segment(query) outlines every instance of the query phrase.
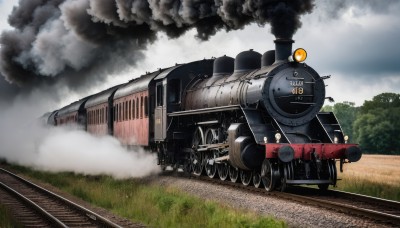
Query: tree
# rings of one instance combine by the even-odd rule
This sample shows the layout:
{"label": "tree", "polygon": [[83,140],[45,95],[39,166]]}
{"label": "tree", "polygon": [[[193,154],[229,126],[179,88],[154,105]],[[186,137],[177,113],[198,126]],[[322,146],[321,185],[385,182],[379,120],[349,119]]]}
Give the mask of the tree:
{"label": "tree", "polygon": [[354,102],[346,102],[346,101],[342,103],[336,103],[333,108],[333,111],[341,125],[343,133],[349,136],[350,140],[353,141],[353,124],[356,119],[357,111],[357,109]]}
{"label": "tree", "polygon": [[337,103],[333,106],[331,106],[327,105],[323,107],[322,111],[327,112],[333,112],[341,125],[344,134],[349,136],[351,141],[355,141],[353,139],[353,124],[356,119],[358,111],[358,108],[356,107],[354,102],[350,102],[346,101],[342,103]]}
{"label": "tree", "polygon": [[387,109],[390,108],[400,107],[400,94],[390,93],[383,93],[376,96],[370,101],[365,101],[363,105],[362,107],[361,105],[361,112],[363,113],[367,113],[372,110],[379,108]]}
{"label": "tree", "polygon": [[400,147],[400,122],[396,116],[400,116],[400,108],[385,109],[380,108],[372,110],[366,114],[362,114],[356,121],[354,125],[354,134],[357,140],[360,144],[362,148],[365,152],[375,153],[390,154],[394,154],[398,152]]}
{"label": "tree", "polygon": [[362,107],[360,107],[361,113],[357,118],[354,124],[353,132],[354,136],[360,145],[364,152],[387,154],[399,154],[400,150],[400,94],[384,93],[374,97],[372,101],[366,101]]}

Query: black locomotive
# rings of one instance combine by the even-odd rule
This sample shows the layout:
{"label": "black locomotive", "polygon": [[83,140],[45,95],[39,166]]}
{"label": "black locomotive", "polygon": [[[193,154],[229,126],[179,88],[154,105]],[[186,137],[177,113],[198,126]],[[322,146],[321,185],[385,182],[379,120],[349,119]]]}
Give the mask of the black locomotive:
{"label": "black locomotive", "polygon": [[81,124],[91,133],[100,134],[113,134],[126,146],[142,146],[158,153],[158,163],[164,167],[181,168],[196,175],[207,174],[211,179],[217,176],[222,180],[240,181],[245,185],[263,186],[269,191],[279,188],[283,190],[289,185],[314,184],[325,190],[330,185],[335,185],[337,180],[336,160],[340,161],[340,168],[346,162],[357,162],[362,154],[357,144],[348,144],[348,137],[344,135],[334,114],[319,112],[325,100],[325,87],[324,80],[330,77],[322,77],[314,70],[303,62],[308,54],[302,49],[297,49],[292,53],[292,40],[279,39],[275,40],[276,49],[262,55],[252,50],[239,53],[235,59],[226,56],[183,64],[144,75],[127,83],[85,98],[51,114],[48,121],[57,125],[74,122]]}

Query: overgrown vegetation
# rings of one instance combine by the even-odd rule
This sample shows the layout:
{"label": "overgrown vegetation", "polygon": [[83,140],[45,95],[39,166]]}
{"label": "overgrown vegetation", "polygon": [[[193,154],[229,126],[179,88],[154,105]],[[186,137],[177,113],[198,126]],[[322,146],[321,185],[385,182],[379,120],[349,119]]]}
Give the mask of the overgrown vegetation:
{"label": "overgrown vegetation", "polygon": [[355,107],[353,102],[349,102],[337,103],[333,106],[324,106],[323,111],[333,111],[341,124],[343,132],[349,136],[351,141],[359,144],[364,153],[395,154],[400,156],[400,94],[390,93],[383,93],[376,96],[370,101],[365,101],[361,107]]}
{"label": "overgrown vegetation", "polygon": [[214,202],[206,201],[190,196],[172,188],[166,188],[144,183],[140,180],[131,179],[127,180],[116,180],[107,176],[88,177],[71,173],[52,173],[35,171],[21,167],[12,167],[27,175],[53,185],[86,201],[111,211],[116,214],[129,219],[135,222],[139,222],[154,227],[286,227],[286,223],[274,219],[270,217],[261,217],[257,215],[237,210],[218,204]]}
{"label": "overgrown vegetation", "polygon": [[11,214],[8,209],[4,206],[0,204],[0,227],[4,228],[8,228],[23,227],[15,221],[12,217]]}

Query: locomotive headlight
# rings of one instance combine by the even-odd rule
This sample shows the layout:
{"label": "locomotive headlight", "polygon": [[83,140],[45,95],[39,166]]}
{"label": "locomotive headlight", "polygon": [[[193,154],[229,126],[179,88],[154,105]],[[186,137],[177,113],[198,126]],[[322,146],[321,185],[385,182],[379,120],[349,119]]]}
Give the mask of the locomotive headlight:
{"label": "locomotive headlight", "polygon": [[345,143],[348,143],[349,137],[350,136],[345,135],[347,136],[344,136]]}
{"label": "locomotive headlight", "polygon": [[299,48],[294,51],[292,56],[291,57],[293,61],[301,63],[299,62],[301,62],[305,61],[307,57],[307,53],[303,48]]}
{"label": "locomotive headlight", "polygon": [[281,138],[281,134],[280,133],[276,133],[275,135],[276,143],[280,143],[279,142]]}
{"label": "locomotive headlight", "polygon": [[334,136],[334,142],[336,145],[339,141],[338,137],[336,136]]}

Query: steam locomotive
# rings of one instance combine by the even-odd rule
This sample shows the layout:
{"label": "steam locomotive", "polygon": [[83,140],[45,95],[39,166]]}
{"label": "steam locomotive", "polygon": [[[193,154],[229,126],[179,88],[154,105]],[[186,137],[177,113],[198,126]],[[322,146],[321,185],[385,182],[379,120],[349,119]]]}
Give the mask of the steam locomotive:
{"label": "steam locomotive", "polygon": [[240,181],[245,185],[252,184],[256,187],[264,186],[267,191],[278,189],[283,191],[290,185],[317,185],[321,190],[337,183],[337,172],[336,161],[339,161],[341,171],[344,163],[358,161],[361,157],[361,151],[357,144],[350,144],[334,114],[320,111],[325,99],[325,81],[330,76],[321,76],[303,61],[307,58],[307,52],[300,48],[292,52],[293,39],[275,39],[275,50],[268,51],[262,55],[252,50],[241,52],[235,59],[225,56],[182,64],[143,75],[128,82],[82,99],[51,113],[48,117],[48,124],[61,125],[75,123],[80,125],[89,132],[96,135],[112,135],[120,140],[122,144],[129,147],[140,146],[158,154],[158,164],[164,167],[180,168],[195,175],[207,174],[210,178],[218,177],[222,180]]}

